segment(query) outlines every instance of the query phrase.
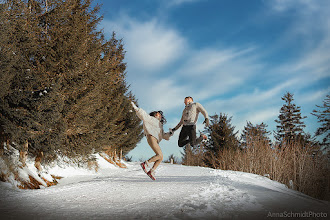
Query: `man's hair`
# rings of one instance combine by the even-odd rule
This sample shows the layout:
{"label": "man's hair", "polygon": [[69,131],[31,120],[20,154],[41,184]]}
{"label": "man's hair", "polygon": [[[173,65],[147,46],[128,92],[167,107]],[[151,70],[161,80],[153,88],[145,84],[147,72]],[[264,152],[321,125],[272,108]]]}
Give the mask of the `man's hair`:
{"label": "man's hair", "polygon": [[194,99],[190,96],[186,96],[188,97],[185,97],[185,99],[190,98],[193,100]]}

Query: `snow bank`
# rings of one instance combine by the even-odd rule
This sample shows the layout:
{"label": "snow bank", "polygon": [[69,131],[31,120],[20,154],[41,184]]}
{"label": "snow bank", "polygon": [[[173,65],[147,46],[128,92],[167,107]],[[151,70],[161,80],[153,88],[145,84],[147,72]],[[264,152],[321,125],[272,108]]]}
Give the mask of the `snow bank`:
{"label": "snow bank", "polygon": [[[13,186],[22,189],[38,189],[58,184],[58,179],[70,177],[75,176],[89,176],[96,175],[96,169],[116,169],[117,167],[106,160],[98,154],[93,155],[96,159],[97,164],[93,166],[94,169],[90,169],[87,164],[83,164],[78,162],[73,161],[69,158],[61,156],[58,156],[57,160],[46,166],[41,165],[39,171],[35,166],[35,158],[28,157],[26,161],[26,165],[22,167],[22,164],[19,160],[19,151],[13,147],[4,145],[4,149],[5,155],[2,157],[0,157],[0,180],[9,183]],[[122,161],[115,161],[118,163],[122,163]]]}
{"label": "snow bank", "polygon": [[222,177],[237,182],[242,182],[255,185],[261,186],[270,189],[276,190],[280,190],[282,191],[287,189],[287,185],[268,179],[270,178],[265,177],[255,174],[248,173],[236,171],[226,170],[215,170],[211,172],[213,173],[213,175]]}
{"label": "snow bank", "polygon": [[83,165],[78,163],[73,163],[69,158],[65,157],[58,156],[57,160],[51,163],[51,164],[44,167],[45,170],[53,175],[61,177],[67,177],[77,175],[91,175],[95,174],[96,170],[88,170],[87,165]]}

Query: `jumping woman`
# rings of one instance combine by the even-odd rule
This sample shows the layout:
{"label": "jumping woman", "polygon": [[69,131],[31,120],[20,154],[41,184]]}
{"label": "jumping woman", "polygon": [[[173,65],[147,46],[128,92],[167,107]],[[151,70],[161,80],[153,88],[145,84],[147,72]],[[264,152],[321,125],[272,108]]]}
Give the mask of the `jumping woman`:
{"label": "jumping woman", "polygon": [[[163,126],[166,122],[165,118],[162,111],[154,111],[149,114],[146,113],[142,108],[138,108],[132,101],[131,103],[138,117],[143,121],[143,125],[144,133],[147,139],[149,145],[155,153],[156,155],[147,160],[140,164],[145,173],[153,180],[155,180],[155,171],[156,169],[163,159],[163,155],[159,143],[163,139],[168,140],[174,134],[170,132],[164,134]],[[152,167],[148,172],[147,170],[148,166],[154,162]]]}

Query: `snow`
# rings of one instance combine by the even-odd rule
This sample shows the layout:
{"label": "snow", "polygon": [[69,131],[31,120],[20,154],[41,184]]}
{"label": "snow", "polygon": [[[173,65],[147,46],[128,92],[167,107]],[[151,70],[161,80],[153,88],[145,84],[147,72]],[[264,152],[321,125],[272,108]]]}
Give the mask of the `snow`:
{"label": "snow", "polygon": [[[62,161],[45,168],[49,174],[65,177],[59,180],[59,185],[35,190],[23,190],[14,188],[8,183],[0,182],[0,199],[1,203],[0,210],[2,217],[10,218],[39,219],[181,219],[269,219],[268,215],[273,213],[294,212],[300,213],[309,212],[322,213],[330,217],[330,206],[329,202],[318,200],[288,188],[284,185],[261,176],[242,172],[220,170],[163,163],[158,167],[156,175],[157,181],[152,181],[142,170],[137,162],[125,162],[127,169],[119,168],[109,163],[100,156],[96,155],[99,166],[98,172],[77,166],[70,166]],[[25,172],[30,174],[36,172],[29,161]]]}

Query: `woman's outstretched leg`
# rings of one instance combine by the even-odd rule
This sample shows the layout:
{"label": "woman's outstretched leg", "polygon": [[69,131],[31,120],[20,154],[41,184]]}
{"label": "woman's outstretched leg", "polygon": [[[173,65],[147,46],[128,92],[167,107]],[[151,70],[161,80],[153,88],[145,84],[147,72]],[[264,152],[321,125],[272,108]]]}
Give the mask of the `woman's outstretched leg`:
{"label": "woman's outstretched leg", "polygon": [[163,155],[160,147],[156,138],[150,135],[148,135],[147,138],[148,143],[155,153],[156,155],[152,157],[148,160],[146,161],[149,163],[155,162],[152,168],[153,172],[156,169],[163,159]]}

